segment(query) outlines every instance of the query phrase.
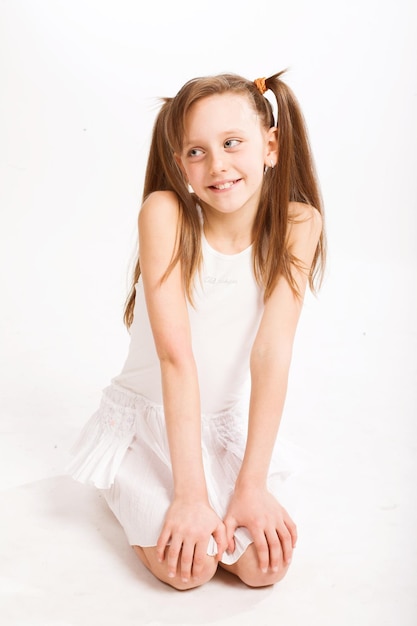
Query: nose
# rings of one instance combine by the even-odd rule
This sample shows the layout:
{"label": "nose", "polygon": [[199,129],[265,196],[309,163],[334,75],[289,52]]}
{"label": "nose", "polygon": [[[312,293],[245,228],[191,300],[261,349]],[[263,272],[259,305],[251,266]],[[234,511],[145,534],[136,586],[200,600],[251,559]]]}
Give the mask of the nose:
{"label": "nose", "polygon": [[210,167],[210,173],[213,175],[226,171],[227,165],[224,153],[220,152],[214,152],[211,154]]}

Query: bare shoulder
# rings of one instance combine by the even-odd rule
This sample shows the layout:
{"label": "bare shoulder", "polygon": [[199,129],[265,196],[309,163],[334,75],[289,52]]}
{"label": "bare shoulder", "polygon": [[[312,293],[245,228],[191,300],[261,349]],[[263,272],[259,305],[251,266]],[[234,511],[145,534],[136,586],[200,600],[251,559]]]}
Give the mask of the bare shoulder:
{"label": "bare shoulder", "polygon": [[157,191],[149,195],[143,203],[139,213],[138,221],[139,241],[140,259],[143,276],[151,274],[159,279],[165,272],[177,250],[178,242],[178,228],[180,211],[179,200],[175,193],[168,191]]}
{"label": "bare shoulder", "polygon": [[288,217],[289,221],[288,228],[288,248],[293,255],[307,267],[310,267],[319,243],[323,227],[323,221],[320,212],[312,206],[304,203],[292,202],[289,207]]}
{"label": "bare shoulder", "polygon": [[176,224],[178,220],[179,210],[179,200],[175,193],[171,191],[154,191],[144,200],[139,213],[139,224],[143,227],[166,223],[167,225],[173,222]]}
{"label": "bare shoulder", "polygon": [[299,202],[290,202],[288,211],[289,225],[289,240],[293,242],[299,238],[306,239],[318,240],[322,231],[323,225],[322,215],[320,213],[316,208],[308,204]]}
{"label": "bare shoulder", "polygon": [[322,227],[322,217],[319,211],[314,207],[308,204],[299,202],[290,202],[289,205],[288,216],[291,223],[308,223],[309,228],[321,231]]}

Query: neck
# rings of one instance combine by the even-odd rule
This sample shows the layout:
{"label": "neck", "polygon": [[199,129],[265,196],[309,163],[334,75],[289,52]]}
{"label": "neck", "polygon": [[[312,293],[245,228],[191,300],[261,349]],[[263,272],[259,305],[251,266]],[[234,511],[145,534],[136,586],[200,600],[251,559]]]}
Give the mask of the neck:
{"label": "neck", "polygon": [[211,247],[225,254],[235,254],[244,250],[250,246],[252,242],[252,229],[254,216],[247,214],[225,214],[211,211],[209,207],[202,206],[204,234]]}

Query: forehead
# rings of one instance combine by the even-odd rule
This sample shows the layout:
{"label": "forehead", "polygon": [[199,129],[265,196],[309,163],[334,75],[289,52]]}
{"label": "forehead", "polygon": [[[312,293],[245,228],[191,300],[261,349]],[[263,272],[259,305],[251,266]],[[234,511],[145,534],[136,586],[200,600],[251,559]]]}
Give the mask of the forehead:
{"label": "forehead", "polygon": [[221,132],[233,129],[241,129],[249,132],[256,128],[260,128],[260,121],[256,112],[254,109],[250,100],[246,95],[234,93],[227,93],[208,96],[199,100],[192,105],[185,116],[185,135],[188,140],[195,136],[210,133]]}

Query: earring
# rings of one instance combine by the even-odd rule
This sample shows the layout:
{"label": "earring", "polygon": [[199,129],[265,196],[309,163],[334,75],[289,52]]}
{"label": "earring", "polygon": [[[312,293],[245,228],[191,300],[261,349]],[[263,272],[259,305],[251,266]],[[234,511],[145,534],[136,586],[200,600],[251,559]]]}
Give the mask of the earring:
{"label": "earring", "polygon": [[194,193],[194,191],[190,183],[187,184],[188,191],[190,194]]}
{"label": "earring", "polygon": [[270,162],[270,166],[266,165],[264,165],[264,174],[266,174],[267,173],[269,169],[273,169],[275,166],[272,159],[270,159],[269,164]]}

